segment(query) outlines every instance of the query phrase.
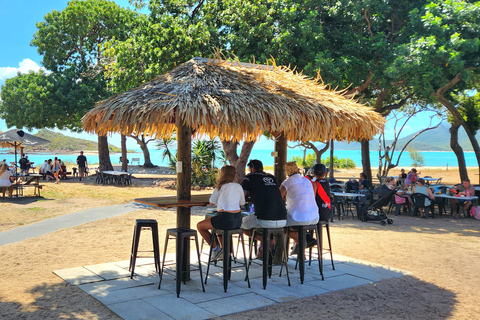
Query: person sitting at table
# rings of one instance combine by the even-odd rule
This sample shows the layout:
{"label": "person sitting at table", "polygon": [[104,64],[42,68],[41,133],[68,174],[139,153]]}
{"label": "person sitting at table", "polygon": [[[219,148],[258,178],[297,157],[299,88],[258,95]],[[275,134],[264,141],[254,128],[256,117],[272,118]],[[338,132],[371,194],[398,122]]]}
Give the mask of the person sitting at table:
{"label": "person sitting at table", "polygon": [[[475,194],[475,189],[471,184],[469,179],[464,179],[461,185],[458,185],[453,188],[458,192],[456,194],[460,196],[474,196]],[[472,205],[472,203],[470,200],[452,199],[451,202],[454,212],[454,218],[458,220],[459,209],[459,205],[463,205],[463,208],[464,212],[468,212]]]}
{"label": "person sitting at table", "polygon": [[46,169],[48,165],[48,160],[45,160],[42,166],[39,171],[39,173],[46,173]]}
{"label": "person sitting at table", "polygon": [[370,183],[364,172],[360,173],[359,184],[359,190],[369,190],[370,188]]}
{"label": "person sitting at table", "polygon": [[425,212],[423,212],[423,208],[419,208],[421,214],[420,218],[424,218],[428,219],[428,212],[430,208],[433,210],[431,207],[431,205],[435,199],[435,197],[432,192],[431,189],[426,187],[425,184],[425,180],[422,178],[418,178],[416,184],[413,188],[413,193],[417,193],[424,194],[429,199],[425,199]]}
{"label": "person sitting at table", "polygon": [[[287,220],[287,214],[285,205],[281,193],[274,176],[263,171],[263,163],[259,160],[251,160],[248,164],[250,173],[245,176],[242,182],[242,186],[244,190],[246,199],[250,196],[254,205],[254,213],[243,218],[241,229],[244,229],[244,234],[251,237],[253,228],[281,228],[285,227]],[[261,244],[256,256],[261,258],[263,249],[262,237],[259,234],[256,238]],[[270,248],[275,244],[271,241]]]}
{"label": "person sitting at table", "polygon": [[[280,191],[282,198],[286,198],[287,218],[286,227],[293,226],[300,226],[317,224],[319,219],[318,208],[315,199],[314,188],[310,179],[301,176],[296,162],[286,162],[286,172],[289,177],[280,185]],[[294,245],[292,254],[298,254],[298,248],[296,244],[298,243],[298,232],[294,229],[290,228],[290,236],[294,241]],[[309,234],[307,234],[307,247],[310,247],[316,244],[316,240]]]}
{"label": "person sitting at table", "polygon": [[10,198],[12,197],[13,193],[13,187],[10,178],[13,174],[8,170],[8,165],[4,163],[0,167],[0,187],[2,187],[3,197],[4,199],[5,197],[5,193],[7,188],[9,188],[10,192]]}
{"label": "person sitting at table", "polygon": [[45,171],[47,181],[53,180],[55,179],[52,168],[52,159],[49,159],[46,166]]}
{"label": "person sitting at table", "polygon": [[[245,204],[245,198],[243,189],[240,184],[233,182],[236,174],[236,170],[234,166],[225,166],[221,168],[218,178],[216,186],[209,201],[211,205],[217,205],[218,214],[214,217],[205,219],[197,224],[197,229],[205,241],[210,245],[212,235],[209,230],[213,229],[226,230],[237,229],[241,227],[242,223],[242,216],[240,206]],[[216,261],[221,259],[223,255],[223,251],[220,242],[220,246],[215,246],[212,250],[212,261]]]}
{"label": "person sitting at table", "polygon": [[[378,194],[379,194],[381,198],[388,196],[392,190],[396,189],[395,183],[395,179],[392,177],[386,177],[385,179],[385,183],[381,186],[373,191]],[[399,198],[395,198],[395,202],[396,204],[400,204],[407,203],[409,211],[413,210],[414,205],[410,195],[406,194],[406,190],[396,190],[398,191],[394,194]]]}

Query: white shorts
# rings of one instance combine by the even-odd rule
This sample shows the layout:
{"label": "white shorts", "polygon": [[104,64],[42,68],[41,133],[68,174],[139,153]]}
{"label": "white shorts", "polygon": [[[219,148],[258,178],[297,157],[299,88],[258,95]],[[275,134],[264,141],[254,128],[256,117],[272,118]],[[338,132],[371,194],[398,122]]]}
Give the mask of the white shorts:
{"label": "white shorts", "polygon": [[319,219],[319,218],[309,221],[297,221],[292,219],[290,215],[287,216],[287,221],[286,226],[299,226],[314,225],[318,223]]}
{"label": "white shorts", "polygon": [[249,230],[255,228],[283,228],[286,224],[287,220],[265,220],[257,219],[257,215],[252,214],[243,218],[241,228],[247,230]]}

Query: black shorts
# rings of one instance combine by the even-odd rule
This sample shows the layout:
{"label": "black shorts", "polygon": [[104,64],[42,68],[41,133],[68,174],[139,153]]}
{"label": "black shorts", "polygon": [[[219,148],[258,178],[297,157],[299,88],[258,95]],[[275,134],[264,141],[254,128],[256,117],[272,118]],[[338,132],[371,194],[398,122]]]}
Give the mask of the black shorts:
{"label": "black shorts", "polygon": [[218,212],[217,215],[211,218],[211,222],[212,226],[216,229],[225,230],[237,229],[241,227],[242,221],[242,216],[241,212],[236,213],[224,212]]}

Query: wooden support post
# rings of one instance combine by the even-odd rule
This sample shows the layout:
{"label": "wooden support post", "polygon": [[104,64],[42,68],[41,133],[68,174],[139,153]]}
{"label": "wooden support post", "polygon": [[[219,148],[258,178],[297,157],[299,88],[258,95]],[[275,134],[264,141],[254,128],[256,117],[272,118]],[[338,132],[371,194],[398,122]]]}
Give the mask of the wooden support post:
{"label": "wooden support post", "polygon": [[127,157],[126,140],[126,136],[122,134],[121,137],[121,150],[122,158],[121,169],[122,171],[127,172],[128,170],[128,161]]}
{"label": "wooden support post", "polygon": [[275,150],[277,154],[275,158],[274,167],[274,174],[276,178],[277,182],[279,186],[286,178],[286,174],[285,170],[287,159],[287,140],[284,134],[282,132],[275,140]]}
{"label": "wooden support post", "polygon": [[[191,141],[192,131],[190,127],[186,126],[177,114],[176,126],[177,128],[177,139],[178,143],[177,152],[177,200],[191,200]],[[190,228],[191,220],[191,209],[179,206],[177,209],[177,221],[176,219],[177,228]],[[190,280],[190,265],[189,261],[190,245],[190,241],[186,241],[184,245],[184,252],[182,270],[187,272],[182,273],[182,281]]]}
{"label": "wooden support post", "polygon": [[[287,151],[287,139],[283,133],[276,137],[275,142],[275,149],[276,155],[274,165],[274,174],[276,178],[279,187],[283,181],[286,180],[286,173]],[[274,258],[278,261],[282,261],[282,250],[280,250],[283,244],[279,246],[274,254]],[[274,237],[278,244],[281,240],[281,238],[277,236]]]}

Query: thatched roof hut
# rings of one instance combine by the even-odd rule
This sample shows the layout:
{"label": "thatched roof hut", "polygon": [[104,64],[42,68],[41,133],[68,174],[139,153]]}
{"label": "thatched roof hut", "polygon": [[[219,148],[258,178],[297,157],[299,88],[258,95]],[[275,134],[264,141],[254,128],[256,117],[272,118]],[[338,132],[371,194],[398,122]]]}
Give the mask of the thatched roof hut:
{"label": "thatched roof hut", "polygon": [[139,87],[97,103],[96,107],[86,114],[82,120],[84,129],[88,132],[103,134],[117,132],[128,135],[134,132],[141,132],[159,136],[168,136],[173,132],[177,115],[197,133],[228,140],[257,140],[264,131],[275,133],[283,132],[288,140],[321,141],[331,139],[352,141],[365,138],[370,139],[377,133],[383,130],[384,118],[369,108],[326,88],[323,84],[295,72],[286,67],[269,66],[227,61],[219,59],[194,58],[169,72]]}

